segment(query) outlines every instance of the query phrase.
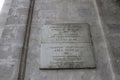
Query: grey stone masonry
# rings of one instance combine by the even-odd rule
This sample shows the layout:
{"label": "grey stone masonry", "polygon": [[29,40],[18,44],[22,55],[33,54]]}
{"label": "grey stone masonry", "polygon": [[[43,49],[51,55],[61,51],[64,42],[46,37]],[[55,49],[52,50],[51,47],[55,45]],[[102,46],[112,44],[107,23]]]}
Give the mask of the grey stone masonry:
{"label": "grey stone masonry", "polygon": [[[35,6],[33,16],[32,26],[31,31],[28,55],[26,66],[25,76],[25,80],[120,80],[120,15],[119,17],[120,11],[120,1],[118,0],[35,0]],[[41,70],[40,67],[40,61],[42,56],[40,56],[41,52],[41,28],[46,24],[79,24],[88,24],[90,28],[91,36],[92,42],[93,40],[93,45],[96,68],[92,69],[76,69],[50,70]],[[30,1],[31,0],[5,0],[3,7],[0,14],[0,80],[17,80],[18,77],[20,58],[23,46],[25,31],[26,24],[27,20]]]}
{"label": "grey stone masonry", "polygon": [[5,22],[4,26],[3,24],[0,24],[0,25],[3,25],[3,27],[0,27],[1,31],[0,46],[0,80],[17,80],[19,67],[20,57],[21,53],[21,49],[23,46],[23,41],[25,30],[26,23],[27,17],[29,6],[29,0],[5,0],[5,4],[3,6],[3,10],[1,15],[0,15],[2,19],[0,19],[0,23],[1,23],[1,21],[5,19],[4,24]]}
{"label": "grey stone masonry", "polygon": [[[114,75],[111,64],[110,59],[110,57],[104,34],[103,29],[101,25],[98,13],[98,11],[95,0],[36,0],[34,13],[33,16],[32,28],[31,32],[29,48],[28,55],[27,66],[26,71],[25,80],[114,80]],[[96,62],[95,60],[96,65],[96,69],[79,69],[75,70],[71,69],[65,70],[67,69],[61,70],[40,70],[40,60],[41,48],[41,27],[43,27],[45,23],[46,24],[60,24],[62,23],[86,23],[90,25],[90,27],[92,35],[93,45],[94,43],[95,54]]]}
{"label": "grey stone masonry", "polygon": [[12,0],[2,0],[4,1],[3,4],[2,8],[0,12],[0,39],[2,34],[5,24],[5,23],[7,19],[8,14],[11,4]]}
{"label": "grey stone masonry", "polygon": [[120,80],[120,0],[96,0],[98,5],[100,15],[102,22],[102,23],[104,30],[108,43],[109,49],[111,54],[110,54],[112,59],[111,60],[114,73],[114,80]]}

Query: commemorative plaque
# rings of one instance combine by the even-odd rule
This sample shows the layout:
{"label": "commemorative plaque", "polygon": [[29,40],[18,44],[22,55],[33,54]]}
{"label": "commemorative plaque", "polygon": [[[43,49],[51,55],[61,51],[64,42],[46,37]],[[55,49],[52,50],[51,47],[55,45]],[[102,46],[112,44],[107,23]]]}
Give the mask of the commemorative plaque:
{"label": "commemorative plaque", "polygon": [[93,49],[92,43],[90,30],[90,26],[87,24],[50,24],[48,25],[44,25],[41,29],[41,45],[40,62],[40,69],[71,69],[88,68],[95,68],[95,63]]}

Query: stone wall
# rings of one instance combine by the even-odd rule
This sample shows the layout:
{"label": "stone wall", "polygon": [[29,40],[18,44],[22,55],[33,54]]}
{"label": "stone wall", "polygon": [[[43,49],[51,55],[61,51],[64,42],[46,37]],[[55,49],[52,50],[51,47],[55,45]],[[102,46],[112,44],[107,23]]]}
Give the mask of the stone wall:
{"label": "stone wall", "polygon": [[21,50],[23,46],[23,41],[25,28],[27,17],[29,6],[29,0],[5,0],[5,2],[2,10],[0,16],[2,16],[0,22],[1,23],[3,24],[0,24],[1,33],[0,44],[0,80],[17,80],[18,71],[21,52]]}
{"label": "stone wall", "polygon": [[[120,80],[119,76],[120,72],[119,67],[120,67],[119,54],[119,47],[120,49],[119,40],[119,28],[119,18],[120,20],[119,13],[120,6],[119,8],[119,2],[116,2],[116,0],[85,0],[36,0],[34,12],[30,39],[28,55],[27,61],[26,68],[25,80]],[[96,65],[96,69],[73,69],[65,70],[67,69],[61,70],[40,70],[40,62],[41,34],[41,27],[45,24],[59,24],[62,23],[86,23],[90,25],[91,32],[92,34],[93,46],[95,51]],[[24,38],[26,23],[27,19],[30,0],[5,0],[5,5],[4,3],[3,9],[0,16],[0,80],[17,80],[18,76],[20,57],[22,50]]]}
{"label": "stone wall", "polygon": [[119,0],[96,0],[98,5],[100,14],[102,21],[104,30],[107,40],[110,52],[112,65],[113,66],[113,70],[115,74],[115,80],[120,80],[120,75],[119,77],[120,73],[120,42],[119,44],[120,40],[120,35],[119,37],[120,33],[120,15],[119,17],[120,11],[120,5]]}

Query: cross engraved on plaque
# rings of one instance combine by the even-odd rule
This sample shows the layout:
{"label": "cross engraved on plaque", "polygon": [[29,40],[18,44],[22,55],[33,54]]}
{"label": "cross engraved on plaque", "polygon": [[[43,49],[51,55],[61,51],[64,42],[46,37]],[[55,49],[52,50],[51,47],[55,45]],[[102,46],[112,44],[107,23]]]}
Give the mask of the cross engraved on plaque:
{"label": "cross engraved on plaque", "polygon": [[91,38],[90,27],[88,24],[69,24],[65,23],[67,24],[54,24],[44,25],[41,29],[41,45],[40,62],[40,69],[71,69],[88,68],[95,68],[95,62],[94,58],[92,42]]}

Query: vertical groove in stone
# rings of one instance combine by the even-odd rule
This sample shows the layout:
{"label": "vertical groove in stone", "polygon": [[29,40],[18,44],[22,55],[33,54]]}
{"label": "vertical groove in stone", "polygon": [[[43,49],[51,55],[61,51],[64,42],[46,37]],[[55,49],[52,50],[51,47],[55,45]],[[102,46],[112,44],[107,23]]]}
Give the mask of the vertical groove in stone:
{"label": "vertical groove in stone", "polygon": [[21,59],[20,63],[18,76],[18,80],[24,80],[26,67],[27,56],[28,50],[29,41],[31,29],[32,17],[34,8],[35,0],[30,0],[30,4],[29,8],[27,21],[26,26],[24,39],[22,51],[21,55]]}

